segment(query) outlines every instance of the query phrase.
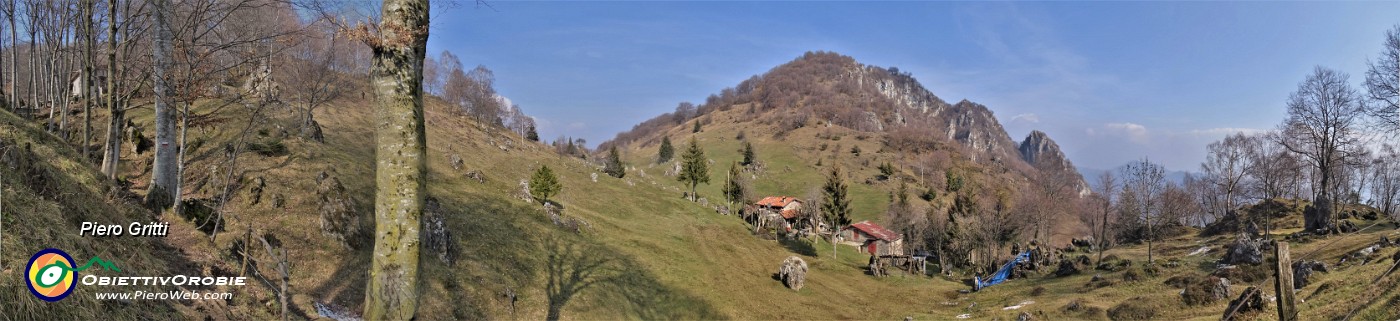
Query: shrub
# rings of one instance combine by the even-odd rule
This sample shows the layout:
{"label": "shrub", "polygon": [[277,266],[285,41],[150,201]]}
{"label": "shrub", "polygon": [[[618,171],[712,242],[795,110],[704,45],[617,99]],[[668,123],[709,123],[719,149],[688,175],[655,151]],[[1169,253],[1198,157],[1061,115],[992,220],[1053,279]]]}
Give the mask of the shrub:
{"label": "shrub", "polygon": [[883,162],[878,168],[881,175],[880,180],[887,180],[893,176],[895,172],[894,166],[888,162]]}
{"label": "shrub", "polygon": [[266,157],[272,157],[285,155],[289,153],[287,147],[282,143],[281,139],[269,139],[269,140],[258,142],[259,141],[249,142],[245,144],[247,150],[251,151]]}

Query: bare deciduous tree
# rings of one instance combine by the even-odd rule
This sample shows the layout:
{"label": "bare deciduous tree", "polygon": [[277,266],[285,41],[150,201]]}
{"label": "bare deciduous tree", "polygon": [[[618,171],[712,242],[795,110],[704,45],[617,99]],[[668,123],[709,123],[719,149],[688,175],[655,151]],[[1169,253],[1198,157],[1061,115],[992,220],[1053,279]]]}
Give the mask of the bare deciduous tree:
{"label": "bare deciduous tree", "polygon": [[1210,143],[1207,147],[1208,152],[1206,160],[1201,165],[1201,169],[1205,175],[1205,179],[1215,186],[1215,190],[1223,194],[1218,208],[1214,208],[1213,212],[1224,215],[1237,209],[1245,186],[1246,173],[1251,167],[1250,159],[1247,155],[1250,148],[1251,141],[1242,133],[1237,133],[1227,136],[1221,140]]}
{"label": "bare deciduous tree", "polygon": [[1159,225],[1165,220],[1163,195],[1168,186],[1165,177],[1165,170],[1163,166],[1145,159],[1130,163],[1122,169],[1123,182],[1122,187],[1124,195],[1121,204],[1133,218],[1146,226],[1146,233],[1142,236],[1147,242],[1148,265],[1153,264],[1153,252],[1154,240],[1157,236],[1153,228]]}
{"label": "bare deciduous tree", "polygon": [[1374,201],[1374,205],[1394,219],[1397,213],[1397,206],[1400,206],[1400,153],[1394,145],[1387,144],[1382,147],[1375,160],[1371,174],[1374,180],[1370,190],[1370,194]]}
{"label": "bare deciduous tree", "polygon": [[1305,218],[1305,229],[1310,231],[1330,229],[1334,223],[1332,202],[1338,200],[1339,192],[1335,180],[1344,161],[1353,154],[1360,143],[1357,134],[1363,112],[1360,95],[1348,82],[1348,76],[1344,73],[1317,66],[1290,96],[1287,105],[1288,117],[1282,125],[1279,143],[1292,152],[1300,156],[1316,170],[1318,181],[1313,192],[1314,204],[1319,207],[1315,214]]}
{"label": "bare deciduous tree", "polygon": [[1368,96],[1372,103],[1368,105],[1367,111],[1375,122],[1376,128],[1393,134],[1400,134],[1400,25],[1396,25],[1391,29],[1386,31],[1383,44],[1384,48],[1375,61],[1368,61],[1368,69],[1363,87],[1367,90]]}
{"label": "bare deciduous tree", "polygon": [[1119,188],[1116,180],[1111,171],[1104,171],[1097,179],[1097,183],[1092,195],[1095,209],[1101,217],[1098,223],[1096,238],[1098,252],[1098,256],[1095,263],[1101,262],[1104,252],[1111,244],[1108,232],[1109,220],[1114,210]]}

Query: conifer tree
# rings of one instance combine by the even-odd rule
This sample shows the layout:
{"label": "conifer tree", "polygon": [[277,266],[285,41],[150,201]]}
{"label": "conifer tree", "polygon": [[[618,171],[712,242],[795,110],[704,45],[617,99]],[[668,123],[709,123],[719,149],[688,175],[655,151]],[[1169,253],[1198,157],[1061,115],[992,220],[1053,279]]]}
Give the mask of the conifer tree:
{"label": "conifer tree", "polygon": [[625,164],[622,163],[618,152],[616,146],[610,147],[608,156],[606,160],[604,171],[606,173],[610,176],[617,178],[621,178],[625,176]]}
{"label": "conifer tree", "polygon": [[673,158],[674,150],[668,136],[663,136],[663,138],[658,151],[658,163],[664,163],[669,161]]}
{"label": "conifer tree", "polygon": [[849,216],[851,211],[850,200],[847,194],[847,186],[842,176],[841,170],[839,166],[832,166],[828,174],[827,180],[822,189],[823,199],[821,207],[823,213],[832,230],[833,257],[835,257],[836,246],[835,238],[843,226],[850,224],[850,220]]}
{"label": "conifer tree", "polygon": [[682,156],[682,169],[677,178],[679,181],[684,182],[689,186],[691,191],[690,196],[692,201],[696,200],[695,192],[697,184],[704,183],[709,184],[709,173],[707,161],[705,157],[704,152],[698,145],[697,141],[692,136],[687,147]]}
{"label": "conifer tree", "polygon": [[755,152],[751,143],[745,142],[742,152],[743,160],[741,164],[745,166],[752,165],[756,161],[756,157]]}
{"label": "conifer tree", "polygon": [[541,167],[532,175],[529,186],[530,193],[532,197],[542,204],[548,203],[550,197],[556,195],[561,191],[562,186],[557,177],[552,170],[545,165],[541,165]]}

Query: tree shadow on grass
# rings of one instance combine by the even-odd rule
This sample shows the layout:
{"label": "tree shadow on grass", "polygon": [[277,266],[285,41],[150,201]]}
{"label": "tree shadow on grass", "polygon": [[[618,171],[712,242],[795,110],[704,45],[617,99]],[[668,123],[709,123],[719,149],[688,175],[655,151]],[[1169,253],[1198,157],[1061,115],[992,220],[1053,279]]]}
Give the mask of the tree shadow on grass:
{"label": "tree shadow on grass", "polygon": [[643,320],[690,320],[723,318],[708,302],[663,284],[629,257],[601,245],[590,242],[582,238],[556,232],[543,241],[547,253],[546,268],[547,278],[546,291],[548,298],[547,320],[558,320],[569,301],[582,294],[595,295],[600,301],[622,303],[613,307],[621,308],[620,313]]}
{"label": "tree shadow on grass", "polygon": [[811,242],[801,239],[783,237],[779,237],[778,241],[782,246],[796,254],[811,257],[817,257],[817,251],[815,247]]}

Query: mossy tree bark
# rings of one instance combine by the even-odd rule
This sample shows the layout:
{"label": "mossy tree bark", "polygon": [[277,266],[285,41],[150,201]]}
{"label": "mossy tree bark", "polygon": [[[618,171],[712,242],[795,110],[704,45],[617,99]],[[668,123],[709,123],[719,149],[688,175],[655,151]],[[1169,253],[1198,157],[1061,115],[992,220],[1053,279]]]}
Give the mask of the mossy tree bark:
{"label": "mossy tree bark", "polygon": [[366,39],[373,51],[371,74],[372,87],[376,94],[376,153],[375,244],[366,293],[364,317],[368,320],[413,320],[417,307],[421,216],[425,200],[426,146],[421,82],[428,35],[429,3],[425,0],[385,0],[382,9],[382,19],[377,37]]}

